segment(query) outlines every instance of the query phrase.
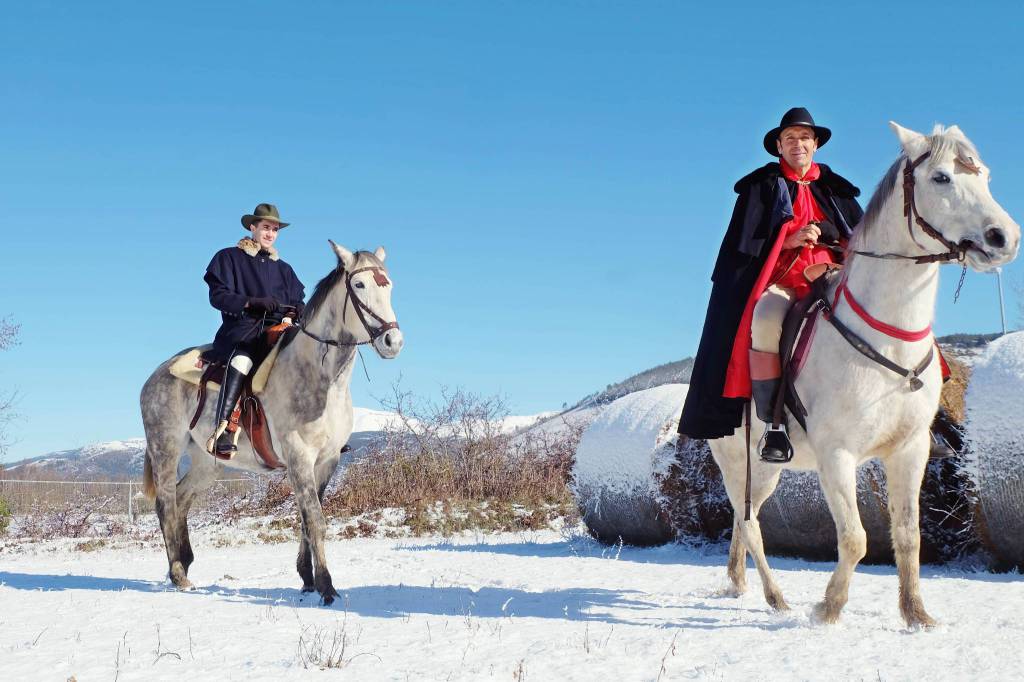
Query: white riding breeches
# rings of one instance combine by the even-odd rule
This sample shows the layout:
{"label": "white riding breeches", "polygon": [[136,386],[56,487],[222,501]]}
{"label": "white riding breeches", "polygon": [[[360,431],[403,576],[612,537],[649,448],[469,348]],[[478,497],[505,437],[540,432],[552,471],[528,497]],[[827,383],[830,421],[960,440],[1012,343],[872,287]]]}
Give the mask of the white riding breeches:
{"label": "white riding breeches", "polygon": [[764,293],[755,305],[751,326],[752,350],[778,354],[783,321],[794,299],[792,290],[776,286],[771,286]]}

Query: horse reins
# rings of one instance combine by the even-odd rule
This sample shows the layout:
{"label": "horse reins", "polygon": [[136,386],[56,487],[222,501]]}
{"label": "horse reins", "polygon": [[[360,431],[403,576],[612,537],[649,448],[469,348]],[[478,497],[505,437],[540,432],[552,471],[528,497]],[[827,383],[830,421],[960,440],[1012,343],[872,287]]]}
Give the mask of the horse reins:
{"label": "horse reins", "polygon": [[[364,329],[370,337],[367,341],[355,341],[349,342],[322,338],[307,329],[304,322],[299,325],[300,331],[320,343],[338,348],[358,346],[372,343],[388,331],[394,329],[400,329],[397,321],[387,322],[371,309],[356,295],[352,286],[353,277],[360,273],[369,271],[373,273],[375,283],[381,287],[389,286],[390,282],[384,269],[376,266],[371,266],[357,269],[351,272],[346,273],[345,285],[346,289],[345,299],[342,312],[343,321],[351,298],[353,307]],[[381,324],[377,327],[371,327],[366,319],[367,314]]]}

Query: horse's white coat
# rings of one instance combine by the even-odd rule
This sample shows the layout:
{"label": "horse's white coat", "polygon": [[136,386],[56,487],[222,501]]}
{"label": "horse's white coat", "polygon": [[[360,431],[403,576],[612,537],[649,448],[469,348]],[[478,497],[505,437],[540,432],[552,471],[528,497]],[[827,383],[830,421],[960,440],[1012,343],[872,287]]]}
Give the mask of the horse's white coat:
{"label": "horse's white coat", "polygon": [[[929,451],[928,427],[937,409],[941,383],[940,363],[933,361],[923,375],[924,389],[909,393],[906,380],[860,355],[829,324],[821,323],[796,386],[810,413],[806,434],[790,419],[795,458],[786,468],[816,470],[837,527],[839,562],[815,616],[834,623],[847,600],[850,576],[867,549],[856,501],[856,467],[871,458],[878,457],[886,468],[893,544],[900,576],[900,608],[908,624],[932,624],[919,595],[919,491]],[[928,150],[932,156],[915,170],[915,200],[919,213],[952,243],[973,243],[966,262],[979,271],[994,267],[1016,258],[1021,229],[990,196],[987,172],[972,145],[957,128],[937,129],[928,137],[893,124],[906,158],[915,159]],[[766,600],[777,609],[788,608],[765,560],[756,511],[777,486],[781,466],[759,462],[756,452],[759,429],[754,429],[751,493],[753,509],[751,521],[743,520],[746,456],[744,429],[710,443],[713,454],[721,469],[736,516],[728,571],[736,592],[745,591],[745,554],[749,550],[761,576]],[[927,328],[934,316],[939,266],[850,255],[846,265],[849,288],[872,317],[906,330]],[[913,256],[945,252],[945,248],[915,226],[911,236],[903,212],[902,172],[898,174],[895,188],[876,214],[869,213],[852,238],[851,249]],[[872,329],[843,302],[836,308],[839,319],[888,358],[905,367],[916,367],[935,342],[932,334],[917,342],[899,341]],[[977,173],[966,170],[971,163],[981,168]]]}

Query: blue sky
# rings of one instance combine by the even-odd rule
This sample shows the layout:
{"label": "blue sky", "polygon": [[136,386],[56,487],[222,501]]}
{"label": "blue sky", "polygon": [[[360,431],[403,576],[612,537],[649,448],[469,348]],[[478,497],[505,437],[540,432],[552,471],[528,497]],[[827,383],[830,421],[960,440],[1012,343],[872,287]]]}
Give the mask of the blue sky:
{"label": "blue sky", "polygon": [[[202,273],[212,253],[242,237],[238,217],[262,201],[275,202],[291,223],[278,244],[309,290],[334,265],[327,238],[353,248],[387,247],[406,348],[395,362],[366,357],[372,382],[356,373],[353,387],[356,404],[373,408],[398,377],[406,389],[430,396],[444,385],[504,396],[519,414],[556,408],[630,374],[695,352],[709,290],[708,274],[732,205],[734,179],[769,160],[759,140],[790,106],[806,106],[835,136],[818,155],[869,194],[897,151],[887,120],[924,131],[937,122],[960,124],[993,170],[993,193],[1019,222],[1024,212],[1021,128],[1024,92],[1016,85],[1024,51],[1017,34],[1023,11],[1014,4],[885,3],[884,9],[807,3],[558,2],[258,3],[38,3],[8,5],[0,78],[2,157],[0,192],[8,252],[0,272],[0,312],[22,325],[20,346],[0,354],[0,386],[20,393],[8,461],[102,440],[139,436],[138,391],[152,369],[177,349],[211,340],[219,319],[207,302]],[[969,273],[959,304],[951,303],[958,272],[946,269],[936,324],[938,333],[997,331],[999,323],[994,277]],[[1024,267],[1016,262],[1004,272],[1012,323]]]}

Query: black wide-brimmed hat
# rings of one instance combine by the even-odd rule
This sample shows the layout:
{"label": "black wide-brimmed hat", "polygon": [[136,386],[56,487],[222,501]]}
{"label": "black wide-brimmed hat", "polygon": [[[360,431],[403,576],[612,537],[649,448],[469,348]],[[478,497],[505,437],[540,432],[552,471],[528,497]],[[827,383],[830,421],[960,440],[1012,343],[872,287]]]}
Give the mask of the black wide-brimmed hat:
{"label": "black wide-brimmed hat", "polygon": [[253,214],[247,214],[241,217],[241,222],[244,228],[249,229],[252,223],[261,220],[271,220],[279,223],[279,227],[284,228],[290,224],[281,220],[278,210],[275,205],[266,203],[260,203],[254,210]]}
{"label": "black wide-brimmed hat", "polygon": [[779,126],[767,132],[764,138],[764,147],[768,153],[775,157],[779,156],[776,142],[784,129],[795,126],[805,126],[813,129],[817,138],[818,148],[823,147],[831,137],[831,132],[828,128],[816,125],[813,118],[806,108],[799,107],[791,109],[783,116]]}

